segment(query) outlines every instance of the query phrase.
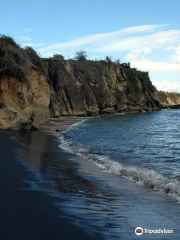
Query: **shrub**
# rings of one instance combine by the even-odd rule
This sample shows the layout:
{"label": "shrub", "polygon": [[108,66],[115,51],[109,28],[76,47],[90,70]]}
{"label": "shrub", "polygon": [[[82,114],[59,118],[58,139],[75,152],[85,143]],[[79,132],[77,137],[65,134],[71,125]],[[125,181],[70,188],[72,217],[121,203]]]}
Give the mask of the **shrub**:
{"label": "shrub", "polygon": [[110,73],[108,69],[106,69],[104,70],[104,74],[106,77],[110,77]]}
{"label": "shrub", "polygon": [[20,80],[27,80],[28,75],[31,67],[34,66],[40,70],[41,72],[45,72],[44,64],[43,63],[39,55],[31,47],[27,47],[24,49],[19,46],[14,40],[14,39],[8,36],[2,35],[0,35],[0,78],[4,77],[5,76],[14,77]]}
{"label": "shrub", "polygon": [[56,54],[56,52],[53,56],[53,59],[56,60],[64,60],[64,56],[61,54]]}
{"label": "shrub", "polygon": [[6,76],[10,76],[15,77],[22,80],[26,79],[27,75],[32,64],[27,54],[14,40],[14,39],[8,36],[2,35],[0,35],[0,77]]}
{"label": "shrub", "polygon": [[156,92],[157,90],[150,80],[148,72],[141,71],[137,71],[138,77],[138,78],[140,81],[142,86],[142,90],[143,92],[147,91]]}
{"label": "shrub", "polygon": [[158,93],[161,103],[162,102],[168,103],[167,98],[168,98],[167,93],[168,92],[160,91]]}
{"label": "shrub", "polygon": [[128,68],[124,68],[123,71],[124,71],[126,76],[129,81],[130,92],[139,92],[139,88],[137,82],[137,76],[138,78],[137,72],[132,70],[133,69]]}
{"label": "shrub", "polygon": [[77,51],[75,54],[75,60],[82,61],[86,61],[87,59],[87,55],[85,51],[81,50],[82,51]]}
{"label": "shrub", "polygon": [[29,57],[34,66],[36,66],[40,71],[44,73],[45,71],[44,65],[42,60],[35,50],[30,47],[26,47],[25,50],[25,51]]}
{"label": "shrub", "polygon": [[5,45],[3,46],[9,46],[10,45],[17,48],[21,48],[20,47],[15,41],[13,38],[5,35],[0,35],[0,40],[1,42],[0,43],[3,44]]}

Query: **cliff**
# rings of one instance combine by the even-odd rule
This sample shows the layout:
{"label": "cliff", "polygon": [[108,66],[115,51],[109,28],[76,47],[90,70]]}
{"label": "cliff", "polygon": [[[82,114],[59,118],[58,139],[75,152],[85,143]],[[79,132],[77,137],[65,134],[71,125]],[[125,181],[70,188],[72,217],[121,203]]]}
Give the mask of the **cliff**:
{"label": "cliff", "polygon": [[50,117],[69,116],[88,116],[109,113],[143,111],[149,111],[156,110],[161,108],[160,101],[155,88],[150,81],[148,73],[139,71],[118,63],[114,63],[110,61],[80,61],[59,59],[55,58],[45,59],[41,59],[33,49],[28,47],[24,49],[14,42],[13,38],[2,36],[0,38],[0,129],[6,129],[11,128],[16,129],[23,128],[27,129],[34,128],[43,128],[48,122]]}
{"label": "cliff", "polygon": [[48,123],[50,115],[49,109],[50,99],[50,88],[44,75],[35,70],[32,69],[29,76],[28,82],[22,82],[12,77],[5,77],[0,80],[0,129],[6,129],[11,128],[15,129],[24,128],[42,128]]}
{"label": "cliff", "polygon": [[178,93],[172,92],[172,93],[161,91],[159,91],[158,94],[161,102],[168,105],[176,105],[180,104],[180,94]]}
{"label": "cliff", "polygon": [[50,116],[49,106],[50,102],[50,87],[47,82],[47,78],[44,71],[44,67],[42,62],[40,58],[33,49],[29,48],[23,49],[17,44],[16,44],[12,38],[4,36],[1,36],[0,39],[0,129],[6,129],[11,128],[15,129],[24,128],[42,128],[48,123]]}
{"label": "cliff", "polygon": [[157,110],[160,106],[159,99],[155,88],[150,81],[148,73],[129,68],[124,67],[120,64],[116,64],[112,62],[100,61],[94,61],[56,60],[51,59],[47,60],[44,60],[52,91],[50,109],[51,115],[55,117],[63,115],[67,116],[76,115],[87,116],[106,113],[110,113],[138,111],[146,111]]}

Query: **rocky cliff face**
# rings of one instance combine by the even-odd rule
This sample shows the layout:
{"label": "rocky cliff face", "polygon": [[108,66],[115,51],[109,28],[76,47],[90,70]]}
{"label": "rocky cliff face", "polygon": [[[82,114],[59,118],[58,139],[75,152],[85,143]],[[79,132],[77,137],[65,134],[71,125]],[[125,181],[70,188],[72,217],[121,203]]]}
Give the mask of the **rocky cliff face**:
{"label": "rocky cliff face", "polygon": [[153,86],[150,80],[147,72],[142,72],[135,70],[137,69],[126,68],[121,65],[110,62],[100,61],[77,61],[71,60],[67,61],[61,60],[44,60],[50,85],[52,90],[51,97],[51,102],[50,106],[51,116],[55,117],[63,115],[66,116],[79,115],[94,115],[106,113],[112,113],[128,111],[148,111],[155,110],[160,108],[160,104],[156,89]]}
{"label": "rocky cliff face", "polygon": [[166,104],[169,105],[175,105],[180,104],[180,94],[178,93],[173,93],[175,92],[169,93],[170,92],[159,91],[158,94],[161,102]]}
{"label": "rocky cliff face", "polygon": [[46,73],[43,73],[36,68],[32,67],[25,80],[23,81],[11,76],[5,76],[0,79],[0,129],[6,129],[10,128],[17,129],[23,128],[27,129],[34,128],[43,128],[48,122],[50,117],[67,116],[88,116],[100,114],[123,112],[148,111],[160,109],[160,103],[156,90],[149,79],[148,73],[129,68],[125,68],[121,65],[103,61],[99,62],[87,61],[76,61],[70,60],[68,61],[51,59],[44,61]]}
{"label": "rocky cliff face", "polygon": [[6,129],[11,128],[15,129],[26,128],[26,129],[34,127],[35,128],[41,128],[45,126],[49,120],[50,114],[49,108],[50,100],[50,87],[45,76],[37,70],[32,68],[28,77],[28,80],[24,81],[20,81],[13,77],[4,77],[0,79],[0,129]]}
{"label": "rocky cliff face", "polygon": [[157,93],[150,80],[147,72],[142,72],[129,68],[129,64],[122,65],[118,63],[114,63],[109,60],[105,61],[79,61],[69,60],[65,61],[62,57],[60,59],[54,57],[43,61],[31,47],[21,48],[13,39],[7,36],[0,36],[0,129],[41,128],[46,125],[51,117],[66,116],[87,116],[107,113],[143,111],[148,111],[155,110],[160,108],[160,102]]}

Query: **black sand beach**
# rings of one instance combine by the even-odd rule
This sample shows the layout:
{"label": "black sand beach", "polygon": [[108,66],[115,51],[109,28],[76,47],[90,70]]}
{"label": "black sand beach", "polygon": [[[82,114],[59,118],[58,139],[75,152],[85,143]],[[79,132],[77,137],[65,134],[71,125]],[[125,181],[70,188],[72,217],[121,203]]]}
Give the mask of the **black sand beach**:
{"label": "black sand beach", "polygon": [[50,130],[44,132],[36,131],[0,131],[0,138],[1,161],[0,170],[0,189],[1,193],[0,200],[0,240],[28,240],[32,239],[39,240],[50,240],[103,239],[107,240],[112,239],[135,240],[137,237],[134,231],[137,226],[153,229],[173,229],[173,234],[164,235],[160,234],[146,234],[144,239],[179,239],[180,234],[179,227],[179,204],[173,199],[165,195],[138,185],[132,181],[122,178],[113,174],[109,174],[90,161],[86,159],[59,148],[60,141],[57,136],[59,135],[74,123],[83,120],[82,118],[74,119],[76,118],[63,119],[51,121]]}
{"label": "black sand beach", "polygon": [[[23,138],[24,134],[27,141],[27,136],[31,138],[29,134],[6,131],[6,132],[0,131],[0,162],[1,160],[0,174],[0,239],[5,240],[39,240],[76,239],[97,239],[84,232],[79,228],[71,224],[69,221],[62,217],[59,208],[53,205],[54,197],[49,196],[42,191],[34,191],[29,190],[29,185],[26,181],[34,181],[35,179],[31,171],[20,163],[22,159],[19,159],[19,151],[20,151],[29,147],[25,143],[23,147],[20,143],[10,138],[16,135],[18,139]],[[37,137],[39,132],[34,132]],[[37,142],[41,139],[37,138]]]}

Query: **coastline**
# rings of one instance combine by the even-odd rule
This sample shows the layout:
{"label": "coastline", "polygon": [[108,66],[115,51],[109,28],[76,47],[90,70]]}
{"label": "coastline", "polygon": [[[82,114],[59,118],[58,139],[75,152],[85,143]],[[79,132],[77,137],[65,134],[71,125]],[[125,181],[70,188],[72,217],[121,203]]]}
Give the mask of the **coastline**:
{"label": "coastline", "polygon": [[[109,186],[104,188],[107,190],[108,188],[107,195],[112,191],[115,185],[115,191],[120,192],[117,203],[119,205],[121,203],[120,196],[124,195],[125,201],[121,201],[126,211],[126,213],[121,209],[121,213],[123,216],[127,214],[130,225],[123,224],[123,217],[121,220],[119,228],[119,234],[116,239],[121,235],[124,239],[136,239],[134,235],[134,231],[135,227],[140,226],[146,227],[153,226],[156,228],[162,228],[162,226],[168,228],[170,224],[174,230],[174,237],[179,236],[180,232],[176,224],[173,224],[177,221],[176,216],[173,216],[174,212],[174,206],[178,205],[175,199],[171,199],[171,197],[166,196],[159,192],[153,191],[152,189],[137,185],[134,181],[131,181],[122,177],[118,177],[111,174],[108,174],[100,169],[95,165],[91,162],[87,163],[83,156],[79,157],[74,153],[70,154],[70,160],[72,165],[74,162],[79,163],[79,167],[81,172],[83,170],[85,175],[92,180],[91,178],[95,177],[95,182],[101,186],[102,182],[105,184],[110,184],[110,189]],[[63,119],[64,127],[57,128],[62,131],[66,130],[74,124],[88,118],[76,118],[71,120],[67,119]],[[153,216],[154,219],[160,219],[155,222],[150,220],[148,216]],[[166,215],[164,217],[164,213],[166,208],[168,204],[169,209]],[[129,208],[129,204],[134,205],[133,210]],[[61,126],[57,121],[55,125],[56,127]],[[156,240],[156,235],[151,238]],[[56,131],[52,133],[58,136]],[[103,231],[102,236],[105,235]],[[73,124],[68,124],[71,122]],[[65,150],[66,154],[68,152]],[[171,239],[171,236],[168,237]],[[75,157],[71,156],[75,155]],[[113,210],[112,213],[113,216]]]}
{"label": "coastline", "polygon": [[77,123],[79,123],[84,120],[92,118],[93,117],[60,117],[58,118],[51,118],[48,126],[48,127],[49,128],[42,132],[44,132],[49,133],[54,135],[56,136],[60,135],[58,134],[65,131],[73,125]]}
{"label": "coastline", "polygon": [[[43,132],[37,131],[21,131],[17,132],[9,131],[1,131],[0,146],[5,158],[2,162],[0,171],[2,182],[1,182],[2,204],[0,205],[2,214],[0,218],[1,224],[0,238],[4,240],[11,240],[15,235],[20,239],[50,240],[63,239],[71,240],[82,239],[84,240],[99,239],[118,239],[120,235],[124,240],[135,239],[134,229],[138,226],[155,229],[165,228],[174,230],[173,238],[179,237],[179,220],[177,217],[180,212],[176,209],[176,215],[174,215],[174,209],[177,205],[176,201],[159,193],[146,188],[124,178],[112,174],[108,174],[93,163],[83,158],[59,148],[59,143],[58,135],[62,132],[66,130],[74,124],[82,121],[87,118],[80,118],[75,117],[69,118],[52,119],[49,130]],[[146,235],[147,239],[157,239],[155,235]],[[170,235],[168,239],[172,239]]]}
{"label": "coastline", "polygon": [[[49,194],[45,186],[45,190],[33,188],[33,184],[38,184],[36,173],[32,169],[27,160],[26,157],[29,151],[29,158],[31,158],[30,149],[39,144],[39,148],[40,152],[34,157],[37,157],[36,162],[40,162],[43,155],[42,150],[48,146],[43,146],[46,141],[55,141],[53,151],[59,150],[56,136],[49,136],[58,132],[51,130],[51,133],[42,133],[34,130],[34,139],[33,137],[33,133],[28,132],[0,131],[1,139],[0,137],[1,165],[0,171],[1,179],[0,189],[1,193],[0,208],[1,213],[0,220],[0,239],[9,240],[16,238],[29,240],[33,239],[38,240],[47,240],[68,239],[66,240],[77,239],[87,240],[96,239],[101,239],[92,236],[84,231],[79,227],[74,225],[71,220],[65,218],[62,214],[62,212],[54,203],[57,197],[56,195],[50,196],[55,193]],[[64,131],[71,125],[70,121],[73,124],[79,120],[72,119],[66,122],[61,130]],[[68,157],[68,155],[64,156],[62,155],[58,157]],[[45,141],[43,139],[47,137]]]}

